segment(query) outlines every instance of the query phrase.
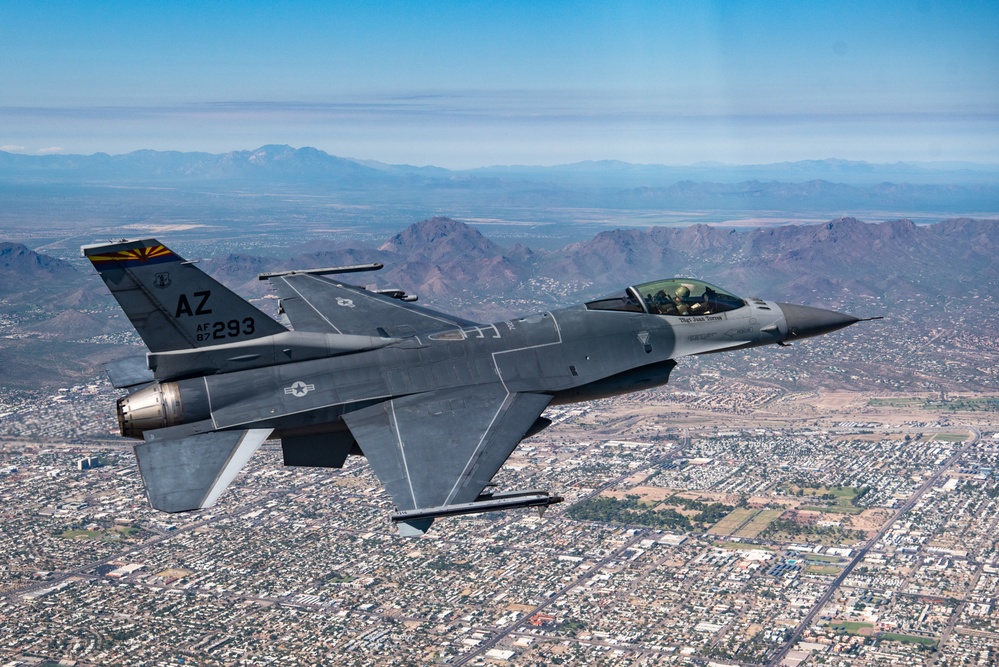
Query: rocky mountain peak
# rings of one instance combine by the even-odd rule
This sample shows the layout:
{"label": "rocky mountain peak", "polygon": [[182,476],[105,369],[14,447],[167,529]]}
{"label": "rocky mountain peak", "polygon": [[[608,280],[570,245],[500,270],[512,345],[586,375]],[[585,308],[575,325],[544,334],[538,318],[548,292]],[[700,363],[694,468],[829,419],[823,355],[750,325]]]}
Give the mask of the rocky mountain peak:
{"label": "rocky mountain peak", "polygon": [[0,242],[0,271],[6,272],[19,273],[23,275],[52,274],[63,274],[76,272],[74,268],[68,262],[46,255],[34,252],[22,244],[7,242]]}
{"label": "rocky mountain peak", "polygon": [[503,253],[502,248],[486,238],[477,230],[467,224],[445,217],[435,217],[411,225],[388,240],[378,250],[422,256],[426,258],[437,257],[459,253],[468,258],[497,256]]}

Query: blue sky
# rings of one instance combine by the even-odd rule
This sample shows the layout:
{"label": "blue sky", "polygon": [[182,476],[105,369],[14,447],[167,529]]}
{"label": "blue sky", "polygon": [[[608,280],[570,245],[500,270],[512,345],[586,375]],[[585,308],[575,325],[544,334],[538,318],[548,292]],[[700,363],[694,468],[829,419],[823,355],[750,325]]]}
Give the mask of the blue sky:
{"label": "blue sky", "polygon": [[398,163],[467,167],[501,164],[555,164],[591,159],[672,164],[706,161],[756,163],[832,157],[879,162],[957,160],[999,163],[999,2],[740,2],[339,2],[255,3],[126,2],[120,3],[0,2],[0,148],[19,153],[120,153],[138,149],[223,151],[254,148],[269,143],[314,146],[336,155]]}

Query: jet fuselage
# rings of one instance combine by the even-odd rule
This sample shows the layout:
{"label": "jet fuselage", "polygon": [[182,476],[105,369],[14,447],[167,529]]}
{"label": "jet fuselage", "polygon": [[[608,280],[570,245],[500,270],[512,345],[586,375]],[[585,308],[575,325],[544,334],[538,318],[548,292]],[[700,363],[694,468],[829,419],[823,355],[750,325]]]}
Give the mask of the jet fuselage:
{"label": "jet fuselage", "polygon": [[[777,303],[754,300],[741,308],[717,314],[673,317],[652,314],[588,309],[584,304],[482,326],[448,329],[353,353],[159,383],[122,399],[123,420],[153,396],[168,395],[180,403],[167,420],[148,423],[154,429],[210,420],[212,430],[236,428],[270,428],[279,431],[317,431],[324,423],[333,431],[343,414],[387,399],[431,390],[498,383],[509,392],[533,392],[553,395],[552,404],[579,402],[628,393],[666,384],[676,357],[783,342],[789,331],[782,309]],[[129,427],[127,435],[140,438],[147,427],[142,421]]]}

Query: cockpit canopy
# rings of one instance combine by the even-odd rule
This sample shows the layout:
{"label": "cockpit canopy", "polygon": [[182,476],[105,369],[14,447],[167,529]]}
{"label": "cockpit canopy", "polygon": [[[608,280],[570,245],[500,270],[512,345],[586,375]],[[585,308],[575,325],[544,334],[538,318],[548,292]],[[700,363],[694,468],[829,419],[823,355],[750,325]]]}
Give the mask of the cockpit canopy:
{"label": "cockpit canopy", "polygon": [[680,316],[693,316],[715,314],[736,309],[745,306],[744,300],[722,289],[700,280],[685,278],[675,278],[651,282],[629,287],[622,293],[616,293],[585,304],[589,310],[605,310]]}

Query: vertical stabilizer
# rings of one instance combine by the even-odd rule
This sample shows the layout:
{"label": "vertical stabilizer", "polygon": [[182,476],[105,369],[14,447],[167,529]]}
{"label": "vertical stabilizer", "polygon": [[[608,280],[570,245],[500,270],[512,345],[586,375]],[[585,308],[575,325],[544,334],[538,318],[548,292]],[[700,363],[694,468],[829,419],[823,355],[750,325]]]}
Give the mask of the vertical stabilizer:
{"label": "vertical stabilizer", "polygon": [[195,266],[153,238],[102,245],[82,246],[82,252],[92,263],[151,352],[199,348],[259,338],[286,331],[281,325]]}

